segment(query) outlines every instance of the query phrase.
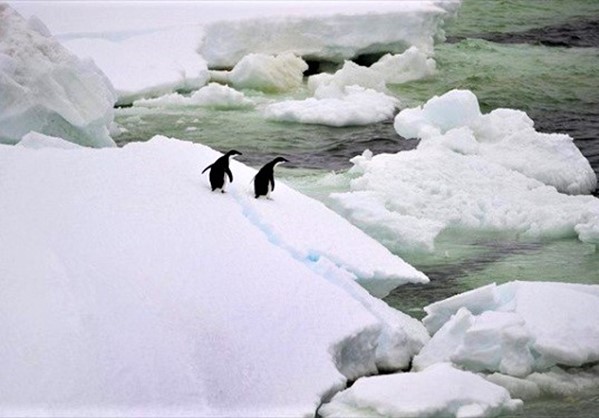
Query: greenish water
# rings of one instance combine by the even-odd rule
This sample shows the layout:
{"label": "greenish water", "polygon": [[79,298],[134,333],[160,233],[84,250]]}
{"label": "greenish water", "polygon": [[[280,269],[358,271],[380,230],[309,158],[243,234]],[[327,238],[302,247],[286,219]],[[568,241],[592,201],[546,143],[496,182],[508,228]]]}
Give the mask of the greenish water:
{"label": "greenish water", "polygon": [[448,23],[445,30],[449,36],[461,36],[472,37],[481,33],[492,32],[515,32],[563,23],[575,19],[599,15],[599,2],[591,0],[463,0],[458,13],[458,18]]}

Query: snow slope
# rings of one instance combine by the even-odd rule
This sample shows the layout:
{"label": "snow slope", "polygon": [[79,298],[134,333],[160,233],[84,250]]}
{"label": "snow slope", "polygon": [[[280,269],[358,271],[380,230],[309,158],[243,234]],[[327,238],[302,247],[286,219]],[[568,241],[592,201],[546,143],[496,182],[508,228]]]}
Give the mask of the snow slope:
{"label": "snow slope", "polygon": [[412,356],[428,341],[428,334],[421,324],[372,297],[353,280],[402,282],[427,280],[424,276],[320,204],[278,183],[272,200],[254,200],[247,189],[255,171],[238,163],[231,164],[235,179],[228,194],[212,193],[201,170],[221,154],[203,146],[160,137],[148,142],[101,150],[66,145],[62,140],[31,133],[19,146],[0,146],[0,278],[3,291],[0,296],[0,369],[0,415],[121,416],[312,416],[324,396],[342,388],[347,380],[385,368],[407,367]]}
{"label": "snow slope", "polygon": [[116,96],[109,81],[93,62],[79,59],[58,43],[51,35],[39,19],[32,19],[28,22],[6,4],[0,4],[0,143],[16,143],[24,135],[33,130],[60,137],[79,144],[98,147],[115,145],[109,134],[109,129],[113,121],[113,105],[116,100]]}

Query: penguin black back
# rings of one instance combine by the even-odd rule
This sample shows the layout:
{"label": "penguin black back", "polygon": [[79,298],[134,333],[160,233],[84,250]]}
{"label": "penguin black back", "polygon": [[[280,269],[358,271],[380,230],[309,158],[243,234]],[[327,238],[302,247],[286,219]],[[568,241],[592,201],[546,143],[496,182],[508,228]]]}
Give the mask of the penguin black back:
{"label": "penguin black back", "polygon": [[288,162],[288,160],[283,157],[277,157],[265,165],[259,170],[254,179],[254,185],[255,199],[264,196],[269,197],[270,193],[274,190],[275,186],[274,175],[274,167],[281,163]]}
{"label": "penguin black back", "polygon": [[238,155],[243,155],[239,151],[231,150],[219,158],[213,163],[205,168],[202,172],[202,175],[206,170],[210,169],[209,177],[212,189],[213,191],[220,189],[224,194],[227,181],[233,182],[233,176],[229,166],[229,158]]}

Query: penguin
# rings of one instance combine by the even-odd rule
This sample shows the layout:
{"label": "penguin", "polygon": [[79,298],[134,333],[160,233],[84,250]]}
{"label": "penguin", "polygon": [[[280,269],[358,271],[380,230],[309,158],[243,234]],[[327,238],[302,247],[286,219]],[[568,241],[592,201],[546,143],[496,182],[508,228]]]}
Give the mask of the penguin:
{"label": "penguin", "polygon": [[274,190],[275,186],[274,175],[274,169],[277,165],[289,161],[283,157],[278,157],[263,166],[258,172],[254,178],[254,183],[255,199],[264,196],[270,199],[270,193]]}
{"label": "penguin", "polygon": [[243,155],[239,151],[233,150],[229,150],[226,154],[219,158],[212,164],[206,167],[202,172],[202,175],[206,170],[210,169],[209,177],[212,189],[212,191],[219,189],[223,193],[225,193],[225,189],[229,181],[233,183],[233,176],[229,166],[229,158],[238,155]]}

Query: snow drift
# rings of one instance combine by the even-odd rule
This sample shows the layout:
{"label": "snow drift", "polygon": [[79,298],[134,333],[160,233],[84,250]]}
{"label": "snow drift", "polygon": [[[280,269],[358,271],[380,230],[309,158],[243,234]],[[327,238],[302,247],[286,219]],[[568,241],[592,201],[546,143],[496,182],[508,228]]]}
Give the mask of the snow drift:
{"label": "snow drift", "polygon": [[435,237],[446,228],[458,228],[480,230],[511,230],[528,237],[550,237],[577,236],[584,242],[599,243],[599,200],[591,196],[574,196],[562,193],[588,193],[596,187],[596,177],[590,165],[567,135],[537,133],[532,122],[523,112],[507,109],[498,109],[486,115],[481,115],[475,95],[465,91],[453,91],[443,96],[434,98],[420,108],[402,110],[394,121],[399,135],[422,138],[416,150],[374,156],[368,151],[352,160],[354,165],[346,175],[350,180],[350,191],[330,195],[337,209],[390,247],[399,250],[433,250]]}
{"label": "snow drift", "polygon": [[227,194],[212,193],[201,170],[221,154],[204,146],[158,137],[148,142],[101,150],[66,145],[62,140],[31,133],[17,146],[0,145],[0,194],[0,266],[3,291],[0,297],[0,366],[0,411],[1,415],[222,416],[312,416],[323,397],[343,387],[346,381],[385,368],[405,367],[429,338],[424,326],[367,294],[353,279],[375,282],[423,281],[427,278],[320,204],[278,183],[273,200],[255,200],[246,188],[255,171],[236,162],[232,165],[235,181]]}
{"label": "snow drift", "polygon": [[109,81],[97,67],[89,60],[81,60],[61,46],[51,35],[39,19],[32,19],[28,22],[6,4],[0,4],[0,142],[15,143],[24,135],[33,130],[64,138],[69,141],[85,145],[98,147],[115,145],[109,134],[109,129],[113,121],[113,105],[116,100],[116,96]]}

